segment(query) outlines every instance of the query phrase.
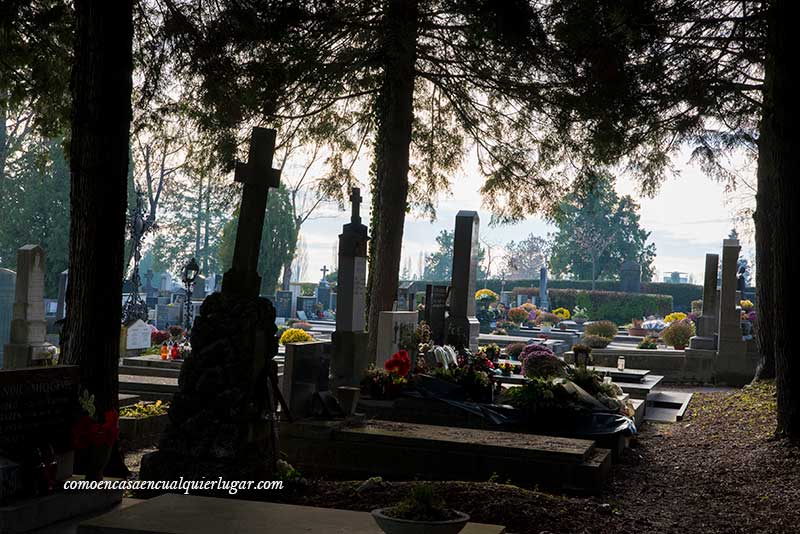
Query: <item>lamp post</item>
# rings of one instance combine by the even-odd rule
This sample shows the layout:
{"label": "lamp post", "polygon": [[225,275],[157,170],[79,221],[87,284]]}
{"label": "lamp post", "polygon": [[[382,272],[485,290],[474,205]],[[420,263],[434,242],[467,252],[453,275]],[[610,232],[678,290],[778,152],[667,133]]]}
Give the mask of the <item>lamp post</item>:
{"label": "lamp post", "polygon": [[195,281],[200,271],[199,266],[194,257],[183,267],[182,281],[184,283],[186,295],[185,300],[186,309],[184,325],[187,335],[190,330],[192,325],[192,317],[193,313],[192,298],[193,290]]}

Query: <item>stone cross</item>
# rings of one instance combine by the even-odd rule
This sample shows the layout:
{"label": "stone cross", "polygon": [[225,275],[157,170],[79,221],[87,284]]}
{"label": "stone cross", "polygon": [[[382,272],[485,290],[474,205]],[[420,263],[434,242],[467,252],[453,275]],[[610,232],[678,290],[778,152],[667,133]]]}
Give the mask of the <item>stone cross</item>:
{"label": "stone cross", "polygon": [[360,203],[364,200],[360,195],[360,188],[353,188],[351,194],[349,198],[352,204],[351,221],[352,224],[361,224],[360,211]]}
{"label": "stone cross", "polygon": [[258,296],[261,279],[257,271],[261,240],[269,189],[280,185],[280,171],[271,167],[275,148],[276,130],[255,127],[252,132],[247,163],[236,162],[235,173],[235,181],[243,184],[237,232],[231,268],[224,274],[222,292],[233,293],[245,296]]}
{"label": "stone cross", "polygon": [[326,280],[327,273],[329,269],[328,269],[326,265],[324,265],[322,269],[320,269],[323,274],[322,279],[325,280]]}

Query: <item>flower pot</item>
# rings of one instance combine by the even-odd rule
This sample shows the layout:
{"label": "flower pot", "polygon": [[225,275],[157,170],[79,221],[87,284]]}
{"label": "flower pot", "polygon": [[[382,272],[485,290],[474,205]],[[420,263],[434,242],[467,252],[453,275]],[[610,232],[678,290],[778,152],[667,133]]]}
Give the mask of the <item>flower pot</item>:
{"label": "flower pot", "polygon": [[337,389],[337,398],[346,416],[347,415],[354,415],[360,396],[360,387],[340,386]]}
{"label": "flower pot", "polygon": [[573,317],[574,322],[578,324],[579,325],[583,325],[586,321],[587,319],[583,317]]}
{"label": "flower pot", "polygon": [[468,514],[460,512],[455,512],[459,516],[455,519],[444,521],[417,521],[398,519],[388,516],[383,512],[387,509],[383,508],[374,510],[370,514],[385,534],[457,534],[463,530],[470,518]]}
{"label": "flower pot", "polygon": [[85,479],[92,481],[99,481],[103,479],[103,472],[110,458],[112,446],[106,444],[98,445],[90,444],[86,451]]}
{"label": "flower pot", "polygon": [[676,350],[685,350],[685,345],[676,345],[672,347]]}
{"label": "flower pot", "polygon": [[632,327],[628,329],[628,335],[633,336],[641,337],[645,337],[648,333],[645,329],[641,328]]}

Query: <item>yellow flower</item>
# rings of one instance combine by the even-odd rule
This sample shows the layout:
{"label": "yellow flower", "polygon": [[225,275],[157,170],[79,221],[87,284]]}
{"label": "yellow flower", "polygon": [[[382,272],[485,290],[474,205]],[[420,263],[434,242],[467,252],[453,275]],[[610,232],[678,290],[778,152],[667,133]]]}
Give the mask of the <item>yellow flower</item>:
{"label": "yellow flower", "polygon": [[671,323],[677,321],[681,321],[687,318],[687,314],[686,314],[682,312],[674,312],[670,314],[669,314],[664,318],[664,322],[669,323]]}
{"label": "yellow flower", "polygon": [[499,299],[499,295],[493,291],[487,288],[478,290],[475,294],[475,300],[486,300],[491,302],[495,302]]}
{"label": "yellow flower", "polygon": [[570,319],[571,316],[570,311],[565,308],[561,307],[556,309],[551,312],[562,320],[566,320]]}
{"label": "yellow flower", "polygon": [[748,311],[752,309],[754,306],[753,302],[748,299],[746,299],[740,301],[740,307],[744,310]]}
{"label": "yellow flower", "polygon": [[313,337],[307,332],[301,329],[293,328],[289,328],[283,332],[280,338],[280,344],[294,343],[301,342],[313,341]]}

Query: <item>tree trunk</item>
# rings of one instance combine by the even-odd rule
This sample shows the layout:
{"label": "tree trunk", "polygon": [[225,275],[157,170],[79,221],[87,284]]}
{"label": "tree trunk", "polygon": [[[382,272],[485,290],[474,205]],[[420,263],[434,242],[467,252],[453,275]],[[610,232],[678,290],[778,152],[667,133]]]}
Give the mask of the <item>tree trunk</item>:
{"label": "tree trunk", "polygon": [[118,370],[127,191],[129,131],[131,116],[132,62],[132,0],[118,0],[111,2],[75,0],[76,23],[72,83],[72,106],[70,160],[71,182],[70,199],[71,215],[69,255],[70,280],[66,297],[68,311],[62,333],[62,363],[80,365],[82,387],[94,395],[98,415],[118,407]]}
{"label": "tree trunk", "polygon": [[203,182],[202,175],[198,181],[198,185],[195,220],[195,246],[194,255],[195,259],[200,258],[201,248],[201,236],[203,209]]}
{"label": "tree trunk", "polygon": [[[760,356],[760,361],[755,374],[755,380],[775,379],[775,351],[774,336],[773,267],[772,262],[774,221],[770,218],[775,209],[775,200],[773,192],[773,177],[767,163],[767,158],[759,156],[757,175],[758,182],[756,200],[757,209],[754,215],[756,242],[757,300],[756,304],[757,320],[755,328]],[[770,132],[766,132],[762,122],[760,126],[759,143],[759,154],[773,150],[774,141]]]}
{"label": "tree trunk", "polygon": [[375,181],[373,191],[373,225],[371,238],[374,242],[370,267],[370,281],[368,321],[369,338],[368,353],[371,359],[376,353],[378,321],[381,311],[391,310],[393,303],[397,296],[404,222],[407,208],[409,156],[413,118],[413,93],[414,89],[418,9],[417,0],[390,0],[384,17],[383,68],[383,79],[376,105],[376,117],[377,125],[375,158]]}
{"label": "tree trunk", "polygon": [[759,153],[759,165],[763,159],[765,170],[773,179],[776,208],[771,221],[775,228],[772,259],[773,279],[773,315],[778,415],[777,435],[800,440],[800,360],[797,356],[793,330],[796,319],[793,308],[799,296],[800,280],[796,275],[796,267],[800,261],[800,244],[795,233],[800,224],[797,206],[800,201],[800,153],[797,149],[798,142],[796,125],[800,119],[796,94],[800,88],[792,75],[794,54],[790,51],[793,40],[788,0],[774,0],[768,12],[768,28],[767,59],[765,69],[765,103],[761,132],[767,136],[766,150]]}
{"label": "tree trunk", "polygon": [[297,217],[295,217],[295,227],[292,244],[290,248],[292,252],[286,262],[284,262],[281,286],[281,290],[288,291],[290,288],[292,273],[293,260],[295,256],[298,242],[301,223]]}
{"label": "tree trunk", "polygon": [[204,225],[203,236],[203,250],[202,254],[203,258],[202,260],[203,272],[207,278],[210,275],[209,270],[209,248],[210,234],[209,236],[210,228],[210,207],[211,185],[211,176],[209,175],[208,183],[206,188],[205,197],[205,207],[203,219]]}

